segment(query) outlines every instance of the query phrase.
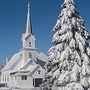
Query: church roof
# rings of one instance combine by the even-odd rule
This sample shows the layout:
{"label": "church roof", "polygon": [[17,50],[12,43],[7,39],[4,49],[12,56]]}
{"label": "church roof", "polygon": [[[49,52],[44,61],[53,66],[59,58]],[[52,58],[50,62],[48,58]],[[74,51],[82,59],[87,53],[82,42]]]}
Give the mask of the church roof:
{"label": "church roof", "polygon": [[40,65],[36,64],[34,65],[28,65],[30,66],[26,69],[24,69],[17,71],[13,71],[9,74],[12,75],[21,75],[19,76],[23,75],[27,75],[32,76],[40,67]]}
{"label": "church roof", "polygon": [[38,64],[43,68],[46,62],[45,62],[41,60],[37,59],[37,62],[36,63]]}
{"label": "church roof", "polygon": [[2,70],[2,71],[10,69],[13,69],[15,66],[16,65],[19,63],[21,56],[22,58],[21,52],[17,52],[19,53],[14,54],[12,58],[10,60]]}

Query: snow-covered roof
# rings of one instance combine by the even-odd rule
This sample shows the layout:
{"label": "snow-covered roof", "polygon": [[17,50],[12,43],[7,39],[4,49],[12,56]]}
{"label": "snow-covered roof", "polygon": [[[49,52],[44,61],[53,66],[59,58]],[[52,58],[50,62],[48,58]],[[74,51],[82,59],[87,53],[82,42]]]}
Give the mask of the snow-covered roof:
{"label": "snow-covered roof", "polygon": [[32,76],[40,67],[40,65],[36,64],[34,65],[28,65],[30,66],[26,69],[23,69],[18,71],[14,71],[9,74],[11,75],[19,75],[19,76],[23,75],[27,75]]}
{"label": "snow-covered roof", "polygon": [[40,52],[35,51],[37,52],[35,52],[33,57],[36,57],[33,59],[37,59],[35,60],[31,60],[34,58],[26,60],[27,61],[23,67],[22,62],[23,56],[22,58],[23,52],[22,51],[24,50],[21,50],[21,51],[13,55],[13,56],[2,70],[3,71],[9,70],[18,71],[22,69],[25,70],[29,71],[30,70],[34,70],[35,66],[36,68],[38,64],[39,65],[42,67],[44,66],[46,61],[44,60],[47,60],[47,56]]}
{"label": "snow-covered roof", "polygon": [[21,52],[17,52],[19,53],[14,54],[12,58],[10,60],[2,70],[2,71],[10,69],[13,69],[18,62],[19,62],[22,57]]}

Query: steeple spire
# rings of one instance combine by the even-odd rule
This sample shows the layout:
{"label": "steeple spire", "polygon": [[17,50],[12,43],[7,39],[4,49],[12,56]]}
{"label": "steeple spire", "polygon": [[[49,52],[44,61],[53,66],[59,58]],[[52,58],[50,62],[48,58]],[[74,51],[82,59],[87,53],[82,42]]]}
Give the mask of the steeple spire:
{"label": "steeple spire", "polygon": [[[35,50],[35,41],[36,39],[33,34],[32,31],[31,19],[30,14],[30,2],[28,2],[28,8],[27,19],[26,28],[26,32],[22,34],[22,48],[25,49],[27,48],[28,49],[34,48]],[[26,49],[26,51],[27,51],[27,50]],[[26,55],[26,54],[25,53],[25,55]]]}
{"label": "steeple spire", "polygon": [[28,11],[27,18],[26,31],[27,34],[31,34],[32,32],[31,20],[30,15],[30,2],[28,2]]}

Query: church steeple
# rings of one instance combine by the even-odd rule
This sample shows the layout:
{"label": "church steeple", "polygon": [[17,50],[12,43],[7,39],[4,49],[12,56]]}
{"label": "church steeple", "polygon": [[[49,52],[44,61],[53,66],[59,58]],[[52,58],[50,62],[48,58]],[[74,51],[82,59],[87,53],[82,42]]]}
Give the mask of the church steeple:
{"label": "church steeple", "polygon": [[28,2],[28,8],[27,19],[26,28],[26,32],[22,34],[22,49],[21,49],[23,53],[22,56],[22,65],[26,65],[24,64],[28,61],[26,60],[29,60],[32,56],[33,51],[37,50],[35,46],[36,46],[36,39],[32,33],[31,21],[30,12],[30,2]]}
{"label": "church steeple", "polygon": [[28,2],[28,10],[27,19],[26,28],[26,32],[27,34],[31,34],[32,32],[31,20],[30,13],[30,2]]}
{"label": "church steeple", "polygon": [[32,33],[32,27],[31,23],[30,10],[30,2],[28,2],[28,9],[27,18],[26,27],[26,31],[27,32],[23,33],[22,38],[22,45],[23,49],[25,49],[30,48],[28,49],[33,48],[35,49],[35,41],[36,39]]}

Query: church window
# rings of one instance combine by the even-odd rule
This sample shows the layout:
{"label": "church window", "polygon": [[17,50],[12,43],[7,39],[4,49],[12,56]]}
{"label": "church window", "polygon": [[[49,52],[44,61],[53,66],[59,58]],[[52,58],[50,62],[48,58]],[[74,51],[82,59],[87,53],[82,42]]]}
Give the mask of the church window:
{"label": "church window", "polygon": [[30,51],[29,54],[29,58],[32,58],[32,55]]}
{"label": "church window", "polygon": [[31,47],[31,42],[29,42],[29,46]]}
{"label": "church window", "polygon": [[22,76],[22,80],[27,80],[27,76]]}
{"label": "church window", "polygon": [[40,72],[42,71],[38,70],[38,74],[40,74]]}
{"label": "church window", "polygon": [[31,44],[31,42],[28,43]]}
{"label": "church window", "polygon": [[0,83],[0,88],[3,87],[7,87],[7,83]]}

